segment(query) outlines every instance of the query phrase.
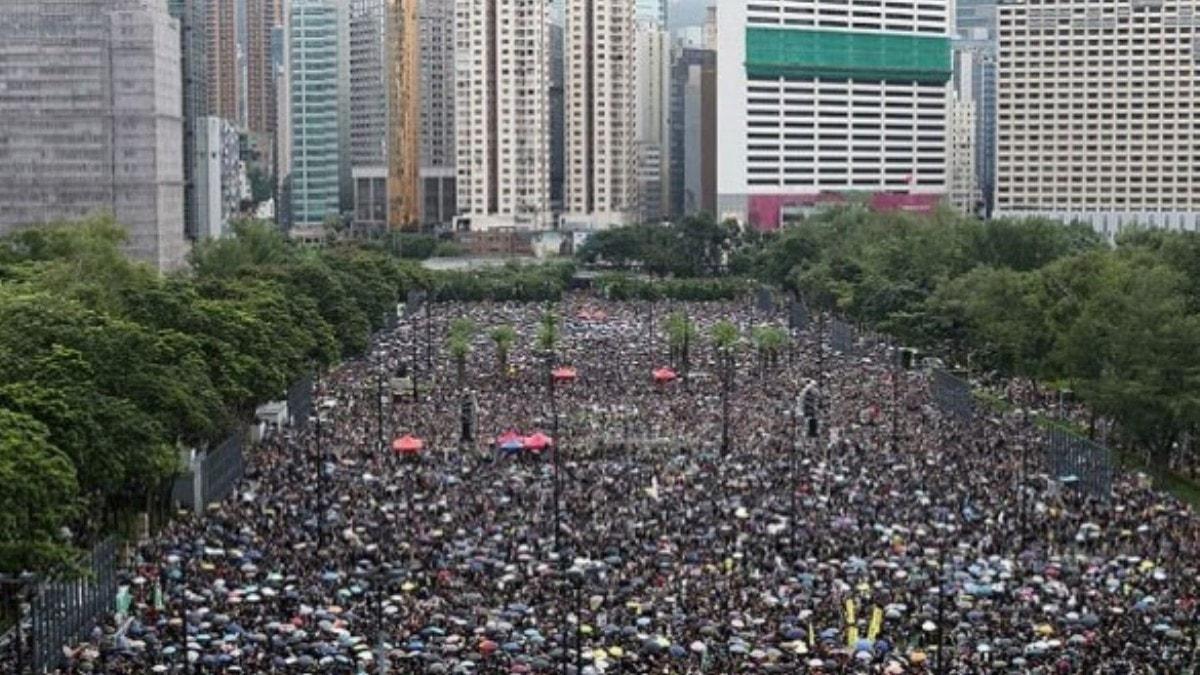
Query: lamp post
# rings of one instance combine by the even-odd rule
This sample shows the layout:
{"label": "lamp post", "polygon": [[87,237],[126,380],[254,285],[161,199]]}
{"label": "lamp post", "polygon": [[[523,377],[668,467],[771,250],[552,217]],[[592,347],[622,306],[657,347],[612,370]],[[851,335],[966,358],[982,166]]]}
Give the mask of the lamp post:
{"label": "lamp post", "polygon": [[318,369],[316,377],[315,436],[317,478],[317,489],[318,551],[323,551],[325,547],[325,517],[324,504],[325,476],[324,457],[322,445],[322,404],[320,384],[320,373]]}

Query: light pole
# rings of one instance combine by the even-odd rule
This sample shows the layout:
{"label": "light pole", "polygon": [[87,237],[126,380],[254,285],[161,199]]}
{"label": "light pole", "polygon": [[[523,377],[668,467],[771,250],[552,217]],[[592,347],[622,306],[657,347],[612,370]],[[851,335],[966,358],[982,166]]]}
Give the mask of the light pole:
{"label": "light pole", "polygon": [[317,472],[317,500],[318,536],[318,551],[324,551],[325,545],[325,517],[324,504],[325,476],[324,457],[322,445],[322,405],[320,383],[320,373],[319,368],[316,375],[315,428],[316,464]]}

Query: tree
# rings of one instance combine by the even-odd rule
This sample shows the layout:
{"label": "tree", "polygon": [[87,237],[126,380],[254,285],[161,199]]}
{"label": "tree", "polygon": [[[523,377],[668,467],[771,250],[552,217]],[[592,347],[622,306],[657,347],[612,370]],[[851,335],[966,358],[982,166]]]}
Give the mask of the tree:
{"label": "tree", "polygon": [[690,367],[690,349],[697,336],[697,331],[695,325],[685,311],[679,310],[668,315],[665,326],[667,334],[671,361],[672,365],[683,373],[685,378]]}
{"label": "tree", "polygon": [[488,335],[495,345],[497,359],[498,376],[504,377],[507,371],[508,359],[511,349],[517,337],[516,331],[510,325],[503,325],[493,328]]}
{"label": "tree", "polygon": [[448,336],[448,347],[456,365],[459,389],[463,388],[465,384],[467,358],[469,356],[474,335],[477,329],[473,321],[467,318],[458,318],[452,322]]}
{"label": "tree", "polygon": [[730,398],[736,366],[736,348],[739,341],[739,333],[737,327],[727,320],[720,320],[714,324],[711,330],[711,336],[717,355],[717,361],[721,379],[722,433],[721,449],[722,453],[727,454],[731,448],[730,439],[729,421],[730,413]]}
{"label": "tree", "polygon": [[779,358],[788,340],[787,332],[777,326],[764,324],[753,328],[751,332],[751,337],[757,352],[760,371],[764,376],[768,368],[778,365]]}
{"label": "tree", "polygon": [[0,408],[0,484],[5,486],[0,492],[0,572],[9,573],[43,570],[69,563],[73,553],[69,537],[64,537],[62,530],[70,524],[77,511],[77,487],[74,470],[69,459],[48,441],[48,429],[31,417]]}

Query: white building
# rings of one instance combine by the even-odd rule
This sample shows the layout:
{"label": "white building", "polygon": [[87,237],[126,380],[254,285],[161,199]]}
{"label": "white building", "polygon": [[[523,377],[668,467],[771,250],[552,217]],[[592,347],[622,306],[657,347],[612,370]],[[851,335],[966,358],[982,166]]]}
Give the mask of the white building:
{"label": "white building", "polygon": [[977,151],[976,142],[979,119],[979,104],[975,98],[976,89],[973,80],[978,71],[975,62],[978,56],[976,51],[969,49],[954,49],[954,87],[948,122],[948,202],[963,214],[973,214],[983,205],[977,166]]}
{"label": "white building", "polygon": [[458,230],[485,230],[506,229],[543,230],[552,227],[549,178],[550,125],[549,112],[549,0],[457,0],[455,22],[455,148],[457,172]]}
{"label": "white building", "polygon": [[1197,82],[1197,28],[1200,24],[1196,0],[1107,0],[1063,1],[1030,0],[1024,4],[999,6],[999,64],[996,216],[1043,216],[1062,221],[1085,221],[1109,237],[1132,224],[1196,230],[1200,203],[1200,140],[1195,125],[1200,112]]}
{"label": "white building", "polygon": [[636,130],[638,169],[638,188],[639,202],[637,216],[642,222],[653,222],[661,220],[667,212],[668,195],[669,139],[668,99],[670,76],[670,44],[668,34],[661,24],[654,21],[640,20],[637,26],[636,61]]}
{"label": "white building", "polygon": [[947,191],[947,113],[950,100],[952,0],[931,0],[903,4],[873,0],[756,0],[756,2],[718,2],[718,213],[764,229],[778,228],[790,213],[845,193],[869,193],[881,206],[911,210],[931,209]]}
{"label": "white building", "polygon": [[248,188],[244,165],[241,160],[240,135],[237,127],[223,118],[208,116],[201,119],[197,125],[195,141],[197,145],[194,156],[197,165],[194,170],[196,184],[197,236],[201,238],[220,238],[227,233],[230,220],[237,212]]}
{"label": "white building", "polygon": [[595,230],[629,223],[637,219],[638,202],[637,187],[638,156],[636,133],[636,29],[634,0],[568,0],[566,15],[566,203],[561,227],[571,230]]}

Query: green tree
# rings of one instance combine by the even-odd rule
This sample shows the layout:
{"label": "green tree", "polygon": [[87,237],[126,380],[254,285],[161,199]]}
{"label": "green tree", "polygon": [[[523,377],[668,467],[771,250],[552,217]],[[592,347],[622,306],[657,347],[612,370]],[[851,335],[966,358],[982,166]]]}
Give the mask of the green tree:
{"label": "green tree", "polygon": [[502,325],[494,328],[490,331],[489,336],[495,346],[497,361],[497,371],[499,376],[503,377],[507,370],[509,356],[511,349],[517,338],[516,332],[510,325]]}
{"label": "green tree", "polygon": [[721,381],[722,431],[721,452],[727,455],[731,448],[730,435],[730,400],[736,368],[736,350],[740,339],[737,327],[728,320],[720,320],[711,327],[711,337],[717,356],[717,363]]}
{"label": "green tree", "polygon": [[0,408],[0,484],[6,486],[0,492],[0,572],[9,573],[42,570],[69,562],[72,555],[71,542],[62,536],[61,529],[70,525],[77,511],[77,485],[72,463],[49,441],[46,427],[31,417]]}

